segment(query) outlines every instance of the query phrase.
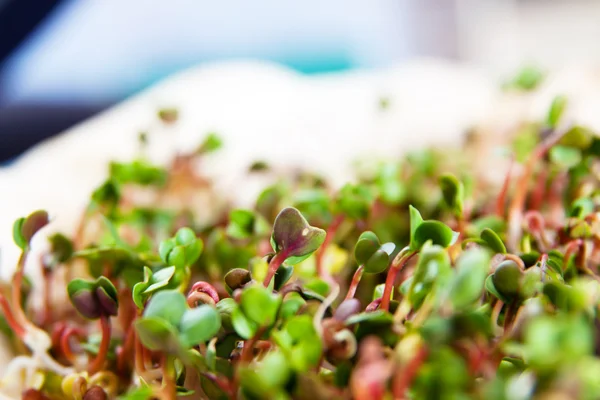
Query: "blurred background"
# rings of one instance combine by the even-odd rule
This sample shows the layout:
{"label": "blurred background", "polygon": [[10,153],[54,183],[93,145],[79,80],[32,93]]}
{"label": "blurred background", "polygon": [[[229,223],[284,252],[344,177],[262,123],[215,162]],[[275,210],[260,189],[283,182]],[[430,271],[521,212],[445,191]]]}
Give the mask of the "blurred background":
{"label": "blurred background", "polygon": [[40,140],[58,133],[174,73],[197,65],[235,59],[256,59],[274,61],[306,74],[325,73],[354,69],[390,67],[416,57],[437,57],[472,63],[500,80],[524,65],[534,65],[548,70],[568,63],[600,63],[600,47],[596,44],[600,33],[600,0],[311,0],[293,1],[265,0],[224,0],[220,1],[186,0],[153,1],[143,0],[0,0],[0,163],[6,163]]}

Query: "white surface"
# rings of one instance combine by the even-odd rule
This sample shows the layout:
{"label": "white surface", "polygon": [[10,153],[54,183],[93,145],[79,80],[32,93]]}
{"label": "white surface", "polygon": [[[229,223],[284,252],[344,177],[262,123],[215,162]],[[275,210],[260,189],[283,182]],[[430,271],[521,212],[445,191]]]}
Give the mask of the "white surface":
{"label": "white surface", "polygon": [[[475,126],[487,128],[491,135],[506,135],[509,128],[525,118],[542,119],[555,94],[566,94],[569,98],[568,118],[600,131],[600,74],[592,68],[571,68],[552,75],[537,93],[518,97],[502,94],[497,83],[482,76],[473,68],[433,60],[419,60],[393,69],[306,77],[272,64],[244,62],[227,63],[189,70],[76,127],[30,151],[9,168],[0,169],[0,275],[9,277],[18,256],[18,250],[12,242],[11,226],[15,219],[39,208],[47,209],[54,218],[51,229],[71,233],[77,220],[93,189],[105,179],[109,160],[129,161],[138,154],[138,132],[149,131],[149,154],[152,161],[163,164],[169,161],[176,151],[195,148],[207,132],[215,131],[225,140],[225,148],[205,163],[205,171],[216,180],[223,195],[233,197],[238,204],[243,204],[254,198],[259,188],[245,177],[246,167],[259,158],[277,166],[301,165],[324,173],[339,184],[350,177],[349,166],[359,156],[395,157],[407,149],[434,144],[440,146],[459,143],[465,130]],[[166,127],[157,121],[156,112],[162,106],[178,107],[181,117],[174,127]],[[381,96],[390,97],[390,107],[382,112],[378,106]]]}
{"label": "white surface", "polygon": [[[149,131],[150,155],[155,162],[166,163],[176,150],[194,149],[208,131],[216,131],[224,138],[225,146],[205,167],[217,179],[222,192],[248,199],[254,195],[242,178],[247,166],[259,158],[278,165],[304,165],[326,173],[338,181],[345,179],[351,161],[359,155],[370,154],[392,157],[409,148],[430,143],[456,142],[462,132],[486,114],[495,94],[495,86],[468,68],[431,61],[421,61],[390,70],[306,77],[272,64],[239,62],[211,66],[187,71],[59,136],[30,151],[8,169],[0,170],[0,186],[4,195],[0,198],[0,269],[2,276],[7,277],[19,254],[11,239],[11,227],[14,219],[40,208],[47,209],[54,217],[54,228],[70,232],[91,192],[105,177],[108,162],[113,159],[127,161],[136,156],[138,131]],[[157,121],[156,110],[164,106],[178,107],[181,117],[175,127],[165,127]],[[378,105],[381,96],[390,96],[390,108],[382,113]]]}

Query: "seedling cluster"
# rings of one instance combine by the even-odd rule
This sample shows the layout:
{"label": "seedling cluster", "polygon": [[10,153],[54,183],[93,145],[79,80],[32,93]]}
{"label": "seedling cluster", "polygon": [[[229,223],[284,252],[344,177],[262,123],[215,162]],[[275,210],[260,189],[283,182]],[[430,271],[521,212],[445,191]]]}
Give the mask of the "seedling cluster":
{"label": "seedling cluster", "polygon": [[[112,163],[107,181],[94,192],[75,234],[54,234],[40,264],[44,283],[31,285],[22,270],[36,232],[52,221],[44,211],[37,211],[14,223],[14,240],[23,253],[10,284],[0,286],[1,327],[16,358],[4,368],[0,394],[16,388],[24,399],[173,399],[177,398],[250,399],[595,399],[600,398],[600,212],[600,139],[582,126],[561,127],[560,118],[568,103],[561,97],[553,103],[546,122],[526,124],[511,148],[513,163],[502,186],[487,183],[485,171],[476,171],[459,150],[431,149],[409,154],[400,161],[357,170],[357,180],[335,191],[320,177],[307,171],[283,178],[262,162],[248,174],[272,174],[274,183],[261,193],[252,209],[215,210],[211,224],[194,214],[194,193],[212,192],[212,185],[193,166],[222,145],[214,133],[192,153],[178,156],[169,169],[156,167],[141,158],[130,163]],[[165,124],[177,124],[177,112],[165,110],[158,114]],[[44,307],[33,308],[28,297],[42,291]],[[529,75],[521,79],[531,87]]]}

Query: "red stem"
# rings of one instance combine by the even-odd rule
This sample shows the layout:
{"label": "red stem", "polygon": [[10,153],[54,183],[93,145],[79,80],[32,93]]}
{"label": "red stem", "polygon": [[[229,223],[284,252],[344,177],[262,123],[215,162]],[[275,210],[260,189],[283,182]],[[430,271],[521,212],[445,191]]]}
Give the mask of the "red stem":
{"label": "red stem", "polygon": [[19,338],[23,338],[25,331],[24,327],[20,325],[11,308],[5,296],[0,293],[0,307],[4,314],[6,320],[11,329],[12,329]]}
{"label": "red stem", "polygon": [[546,190],[546,183],[548,174],[548,170],[542,169],[539,174],[537,178],[537,183],[531,196],[530,205],[530,209],[534,210],[538,210],[540,209],[545,198]]}
{"label": "red stem", "polygon": [[393,385],[393,393],[395,399],[406,399],[405,394],[407,390],[416,376],[421,365],[425,362],[428,353],[426,349],[421,346],[415,355],[404,368],[397,372]]}
{"label": "red stem", "polygon": [[73,336],[80,338],[80,333],[77,329],[70,327],[66,328],[61,336],[60,343],[60,347],[65,357],[71,364],[75,364],[75,355],[71,349],[69,340]]}
{"label": "red stem", "polygon": [[102,333],[102,337],[98,353],[95,358],[93,362],[89,365],[88,369],[90,376],[101,370],[104,364],[109,349],[111,333],[111,326],[110,317],[103,315],[100,318],[100,322]]}
{"label": "red stem", "polygon": [[146,370],[144,360],[144,349],[142,344],[136,333],[134,336],[134,357],[135,371],[137,375],[142,376]]}
{"label": "red stem", "polygon": [[232,386],[230,382],[224,377],[218,376],[212,373],[208,372],[202,372],[202,375],[219,387],[223,391],[231,398],[233,398],[234,391]]}
{"label": "red stem", "polygon": [[359,283],[362,277],[364,268],[361,264],[357,269],[354,274],[346,296],[345,299],[346,300],[350,299],[354,297]]}
{"label": "red stem", "polygon": [[514,165],[514,156],[512,156],[509,163],[509,167],[506,175],[500,192],[497,199],[496,206],[496,214],[501,217],[505,216],[504,215],[504,211],[510,180],[512,172]]}
{"label": "red stem", "polygon": [[263,328],[259,328],[254,336],[248,340],[244,342],[244,344],[241,355],[240,360],[241,364],[246,364],[252,361],[253,355],[253,351],[255,343],[259,340],[263,332]]}
{"label": "red stem", "polygon": [[268,287],[273,277],[278,269],[288,257],[287,252],[283,252],[279,253],[276,253],[274,257],[271,260],[269,264],[267,274],[265,278],[263,283],[265,287]]}
{"label": "red stem", "polygon": [[516,249],[521,235],[521,225],[527,192],[527,188],[536,163],[541,158],[545,155],[548,150],[562,138],[566,131],[555,132],[538,145],[529,157],[524,167],[524,171],[517,182],[517,187],[512,201],[509,208],[508,215],[508,244],[510,249]]}
{"label": "red stem", "polygon": [[324,241],[321,247],[317,250],[316,257],[316,269],[318,277],[323,277],[328,278],[329,272],[324,270],[323,263],[323,258],[327,248],[333,240],[337,231],[344,220],[344,215],[337,215],[334,219],[326,231],[326,236]]}
{"label": "red stem", "polygon": [[117,357],[117,368],[120,372],[124,370],[129,359],[129,355],[132,349],[134,349],[135,343],[135,330],[133,327],[133,321],[127,330],[126,338],[124,343]]}
{"label": "red stem", "polygon": [[52,273],[44,269],[43,275],[44,283],[44,304],[43,325],[47,324],[51,321],[52,315],[51,298],[51,294],[50,281],[52,277]]}
{"label": "red stem", "polygon": [[389,309],[390,299],[393,287],[398,273],[406,264],[417,252],[412,251],[406,252],[403,249],[392,263],[388,272],[382,297],[381,304],[379,308],[383,310],[388,311]]}
{"label": "red stem", "polygon": [[26,252],[23,252],[20,257],[17,266],[16,270],[13,276],[12,285],[12,302],[14,310],[14,317],[22,326],[26,326],[31,324],[27,318],[21,306],[21,295],[23,276],[24,263],[26,255]]}

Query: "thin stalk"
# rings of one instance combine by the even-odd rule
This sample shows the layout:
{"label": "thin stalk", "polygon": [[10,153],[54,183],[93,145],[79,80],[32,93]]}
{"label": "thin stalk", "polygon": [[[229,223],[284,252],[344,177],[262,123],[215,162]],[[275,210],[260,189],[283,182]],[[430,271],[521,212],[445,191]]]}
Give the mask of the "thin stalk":
{"label": "thin stalk", "polygon": [[18,262],[17,267],[13,276],[12,283],[12,302],[14,313],[15,318],[23,327],[27,327],[33,325],[27,318],[22,308],[21,303],[21,298],[22,284],[24,272],[24,264],[27,252],[23,251],[21,255]]}
{"label": "thin stalk", "polygon": [[421,366],[426,360],[428,353],[427,348],[420,346],[415,355],[408,363],[405,368],[399,369],[395,377],[393,384],[393,394],[395,399],[405,399],[406,397],[405,393],[409,389]]}
{"label": "thin stalk", "polygon": [[164,354],[163,353],[161,366],[163,377],[163,382],[164,386],[163,391],[165,398],[171,400],[175,400],[176,396],[176,384],[175,379],[173,375],[172,361],[168,355]]}
{"label": "thin stalk", "polygon": [[496,203],[496,214],[500,217],[504,217],[504,212],[508,190],[513,169],[514,165],[514,156],[511,156],[509,167],[499,194]]}
{"label": "thin stalk", "polygon": [[60,343],[60,347],[65,357],[71,364],[75,364],[76,356],[73,352],[70,345],[70,341],[71,337],[76,336],[74,337],[80,338],[80,332],[76,329],[71,327],[67,327],[61,336]]}
{"label": "thin stalk", "polygon": [[88,370],[89,374],[92,375],[97,372],[101,370],[106,360],[106,357],[109,349],[111,333],[111,324],[109,316],[102,315],[100,318],[100,322],[102,333],[102,337],[98,353],[95,358],[93,362],[89,365]]}
{"label": "thin stalk", "polygon": [[263,283],[265,287],[268,287],[273,277],[278,269],[283,263],[287,259],[288,255],[287,252],[283,252],[279,253],[276,253],[274,257],[271,260],[269,264],[267,274],[265,278]]}
{"label": "thin stalk", "polygon": [[13,312],[5,296],[0,293],[0,307],[2,310],[5,317],[6,321],[10,327],[21,340],[25,334],[25,329],[19,322]]}
{"label": "thin stalk", "polygon": [[137,334],[134,334],[134,349],[135,347],[134,356],[134,366],[136,374],[143,377],[146,370],[144,361],[144,357],[143,346]]}
{"label": "thin stalk", "polygon": [[398,273],[406,264],[416,253],[408,248],[405,248],[396,256],[392,263],[388,272],[383,293],[381,302],[380,309],[387,311],[389,310],[390,299],[393,287]]}
{"label": "thin stalk", "polygon": [[542,169],[537,177],[537,182],[535,187],[532,193],[530,203],[530,209],[535,210],[539,210],[541,207],[544,201],[546,193],[546,185],[548,174],[548,170]]}
{"label": "thin stalk", "polygon": [[340,292],[340,286],[335,281],[331,281],[332,289],[328,296],[325,299],[319,306],[313,318],[313,322],[315,329],[322,338],[323,332],[322,321],[328,308],[331,306],[338,296]]}
{"label": "thin stalk", "polygon": [[345,299],[346,300],[350,299],[354,297],[359,283],[362,277],[364,270],[364,266],[360,265],[357,269],[354,274],[351,282],[346,296]]}
{"label": "thin stalk", "polygon": [[245,341],[240,358],[240,362],[243,364],[247,364],[251,362],[253,358],[253,352],[255,343],[259,340],[265,330],[263,328],[259,328],[254,336],[248,340]]}
{"label": "thin stalk", "polygon": [[334,219],[326,231],[326,235],[325,239],[323,243],[316,253],[316,266],[317,276],[323,278],[330,274],[324,269],[323,262],[324,255],[327,249],[333,240],[337,231],[344,220],[344,215],[337,215]]}
{"label": "thin stalk", "polygon": [[51,280],[53,276],[52,272],[47,270],[44,268],[43,274],[44,284],[44,304],[43,321],[43,325],[47,325],[51,321],[52,317],[51,292]]}
{"label": "thin stalk", "polygon": [[127,330],[126,338],[121,350],[117,356],[117,370],[121,371],[125,370],[126,365],[130,358],[129,357],[132,350],[135,350],[135,330],[132,323]]}
{"label": "thin stalk", "polygon": [[210,372],[202,372],[202,375],[213,383],[226,393],[230,398],[234,398],[234,393],[233,388],[230,382],[224,377],[218,376]]}
{"label": "thin stalk", "polygon": [[516,190],[508,211],[508,238],[507,242],[510,249],[516,249],[521,235],[521,226],[528,186],[536,163],[548,152],[550,148],[560,140],[566,132],[566,130],[561,131],[556,131],[539,144],[529,157],[524,167],[524,171],[517,182]]}

